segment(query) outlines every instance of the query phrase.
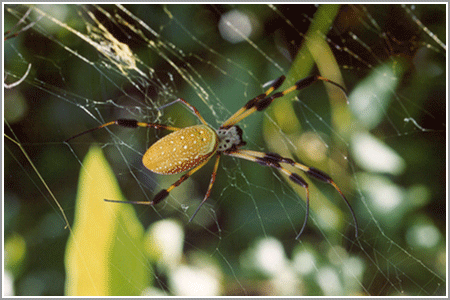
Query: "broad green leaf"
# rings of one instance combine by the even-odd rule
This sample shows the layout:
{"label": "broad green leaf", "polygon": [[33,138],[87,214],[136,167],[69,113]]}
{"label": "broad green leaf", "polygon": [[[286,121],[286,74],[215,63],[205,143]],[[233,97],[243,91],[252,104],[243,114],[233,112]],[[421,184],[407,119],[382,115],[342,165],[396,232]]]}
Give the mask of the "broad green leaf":
{"label": "broad green leaf", "polygon": [[103,199],[124,200],[115,177],[100,148],[92,147],[86,156],[82,165],[78,188],[73,229],[67,245],[65,261],[67,274],[66,279],[66,295],[101,296],[140,295],[145,287],[151,285],[150,268],[144,250],[144,230],[135,214],[133,207],[127,204],[107,203]]}

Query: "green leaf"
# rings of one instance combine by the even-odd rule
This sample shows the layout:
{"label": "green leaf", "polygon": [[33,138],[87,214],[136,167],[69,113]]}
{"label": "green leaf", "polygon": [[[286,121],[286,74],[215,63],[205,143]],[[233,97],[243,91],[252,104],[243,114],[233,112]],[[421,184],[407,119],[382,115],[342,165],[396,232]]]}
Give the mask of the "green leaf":
{"label": "green leaf", "polygon": [[100,148],[92,147],[86,156],[83,162],[79,181],[75,212],[75,218],[72,233],[67,244],[65,262],[67,275],[66,280],[66,294],[79,296],[140,295],[145,287],[151,285],[150,268],[144,250],[144,230],[136,215],[132,206],[127,204],[107,203],[103,199],[124,200],[116,179]]}
{"label": "green leaf", "polygon": [[[326,36],[331,27],[334,20],[339,11],[340,5],[331,4],[329,5],[320,5],[317,11],[314,15],[314,19],[304,38],[304,43],[297,54],[295,59],[292,64],[288,74],[287,75],[287,79],[282,88],[288,87],[298,80],[304,78],[309,75],[316,62],[323,57],[315,57],[311,51],[317,51],[317,46],[318,40],[323,40],[323,36]],[[331,51],[325,54],[321,53],[321,55],[332,55]],[[325,47],[329,47],[326,43]]]}
{"label": "green leaf", "polygon": [[349,98],[350,107],[353,113],[369,130],[375,128],[387,115],[387,111],[394,95],[398,84],[403,75],[405,67],[400,59],[396,61],[381,65],[375,68],[370,75],[359,83],[352,92]]}

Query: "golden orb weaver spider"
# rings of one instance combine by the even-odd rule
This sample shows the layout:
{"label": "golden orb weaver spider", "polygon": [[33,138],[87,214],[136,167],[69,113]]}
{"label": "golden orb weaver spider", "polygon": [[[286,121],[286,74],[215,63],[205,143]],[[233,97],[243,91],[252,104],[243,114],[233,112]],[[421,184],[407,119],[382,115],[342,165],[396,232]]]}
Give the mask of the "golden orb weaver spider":
{"label": "golden orb weaver spider", "polygon": [[275,153],[267,153],[250,150],[240,149],[247,143],[242,140],[243,130],[235,124],[257,111],[261,111],[268,107],[274,100],[294,91],[305,88],[319,80],[331,83],[339,88],[346,94],[345,89],[340,85],[326,78],[316,75],[299,80],[292,86],[284,91],[268,96],[280,87],[285,79],[284,75],[273,82],[267,91],[250,100],[240,109],[227,120],[216,130],[207,124],[196,108],[180,98],[160,108],[160,109],[176,102],[180,102],[187,106],[198,118],[202,124],[183,128],[178,128],[161,124],[140,122],[130,119],[120,119],[109,122],[76,135],[66,140],[65,142],[90,132],[112,125],[117,125],[130,128],[149,127],[174,131],[155,142],[146,152],[142,159],[144,166],[152,172],[163,175],[176,174],[184,171],[188,171],[169,187],[160,191],[151,201],[134,201],[104,200],[110,202],[151,205],[156,205],[168,196],[171,190],[178,186],[206,164],[215,153],[216,158],[207,192],[199,206],[189,220],[190,223],[209,197],[216,178],[220,158],[222,154],[255,162],[261,165],[276,168],[286,175],[292,181],[306,189],[306,210],[305,219],[301,229],[296,238],[300,237],[307,224],[309,213],[309,188],[307,183],[303,178],[283,167],[282,164],[290,165],[321,181],[331,184],[337,190],[350,210],[355,226],[355,237],[358,237],[358,226],[354,212],[349,202],[331,177],[318,169],[298,163],[289,158],[282,157]]}

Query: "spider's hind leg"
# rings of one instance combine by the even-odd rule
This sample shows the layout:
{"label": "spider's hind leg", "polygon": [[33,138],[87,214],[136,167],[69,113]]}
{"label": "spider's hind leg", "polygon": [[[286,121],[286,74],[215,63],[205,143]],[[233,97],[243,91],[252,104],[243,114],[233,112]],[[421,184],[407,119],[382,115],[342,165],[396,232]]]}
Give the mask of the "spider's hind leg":
{"label": "spider's hind leg", "polygon": [[304,223],[299,233],[296,238],[298,239],[304,229],[309,213],[309,191],[308,184],[298,175],[282,167],[280,164],[288,164],[307,173],[308,175],[333,186],[342,197],[350,211],[355,225],[355,237],[358,237],[358,225],[356,216],[350,204],[340,189],[330,176],[323,172],[315,168],[298,163],[289,158],[285,158],[275,153],[267,153],[250,150],[246,150],[240,149],[240,150],[225,152],[228,155],[245,159],[255,162],[262,165],[277,168],[288,176],[290,180],[298,184],[306,189],[306,195],[307,193],[306,201],[307,209]]}

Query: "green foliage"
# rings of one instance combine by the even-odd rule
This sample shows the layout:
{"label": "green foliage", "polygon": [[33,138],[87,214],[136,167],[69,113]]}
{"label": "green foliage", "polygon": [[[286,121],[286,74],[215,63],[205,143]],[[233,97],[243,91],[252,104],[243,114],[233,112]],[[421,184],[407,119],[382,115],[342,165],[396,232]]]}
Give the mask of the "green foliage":
{"label": "green foliage", "polygon": [[[77,296],[101,296],[140,295],[145,287],[150,284],[149,272],[144,253],[144,230],[131,205],[123,204],[106,204],[103,199],[124,200],[115,177],[102,152],[99,147],[92,147],[84,159],[79,181],[74,224],[66,249],[66,295]],[[98,226],[99,222],[103,226]]]}

